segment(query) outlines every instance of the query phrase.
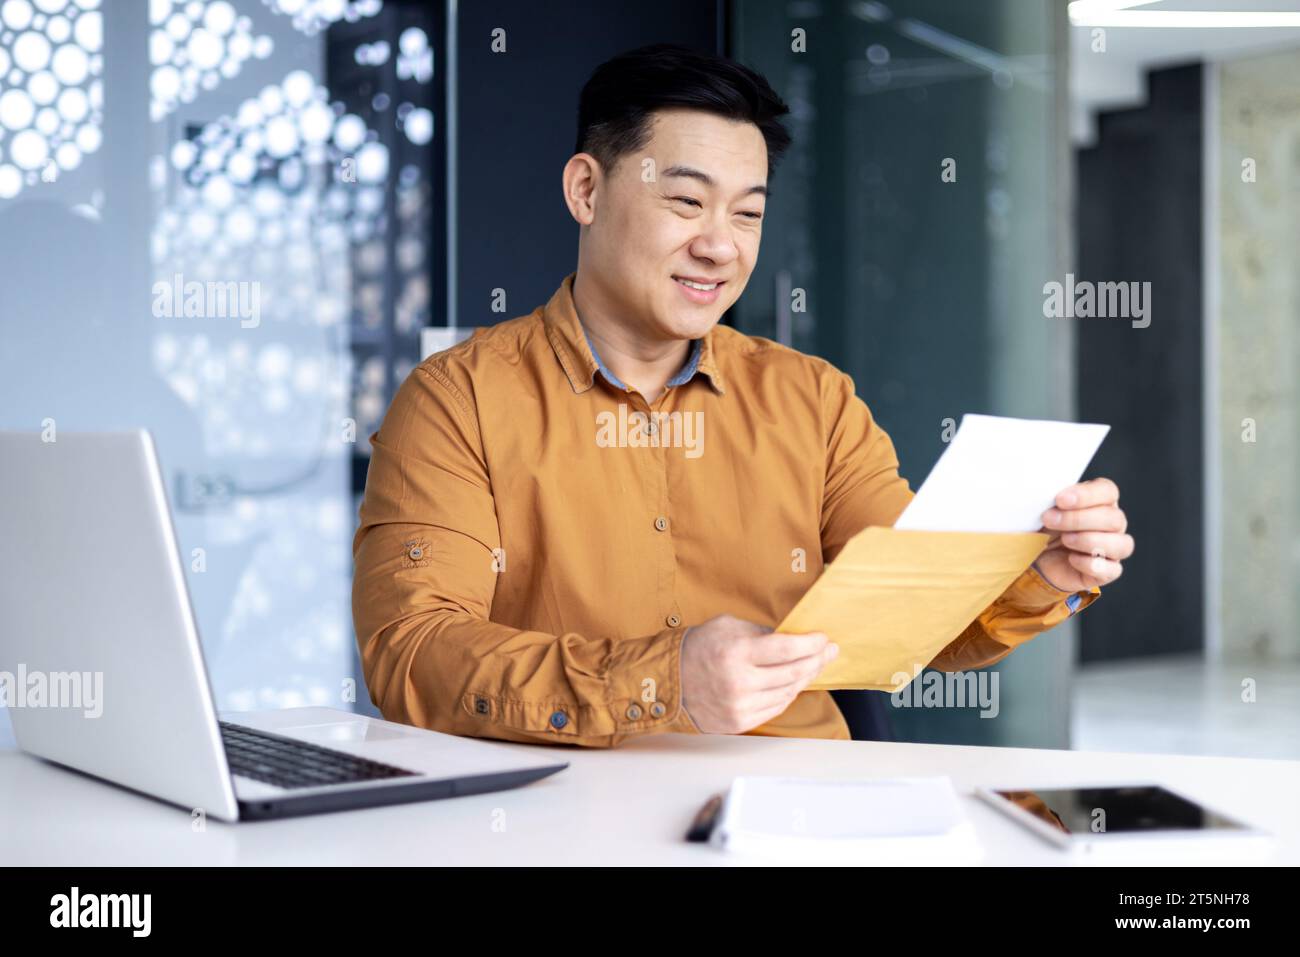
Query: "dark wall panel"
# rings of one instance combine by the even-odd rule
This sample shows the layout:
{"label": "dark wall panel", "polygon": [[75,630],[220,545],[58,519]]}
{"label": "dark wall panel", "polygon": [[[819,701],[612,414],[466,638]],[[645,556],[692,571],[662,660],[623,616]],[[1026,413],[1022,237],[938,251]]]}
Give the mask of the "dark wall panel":
{"label": "dark wall panel", "polygon": [[1101,116],[1097,146],[1078,153],[1078,278],[1094,281],[1151,281],[1150,325],[1141,329],[1119,319],[1077,319],[1079,418],[1113,425],[1088,475],[1114,477],[1138,547],[1121,580],[1081,616],[1081,659],[1085,662],[1201,650],[1203,643],[1203,561],[1202,312],[1202,69],[1197,64],[1150,73],[1148,105]]}
{"label": "dark wall panel", "polygon": [[[623,51],[651,43],[672,42],[711,52],[719,50],[719,5],[711,0],[661,0],[652,4],[611,3],[606,0],[568,0],[561,5],[524,0],[473,0],[460,3],[458,50],[459,61],[458,326],[485,325],[522,314],[547,301],[563,277],[576,268],[577,228],[562,201],[560,177],[576,136],[577,97],[584,82],[598,64]],[[506,313],[491,311],[492,289],[506,289]],[[504,30],[506,53],[492,52],[493,30]]]}

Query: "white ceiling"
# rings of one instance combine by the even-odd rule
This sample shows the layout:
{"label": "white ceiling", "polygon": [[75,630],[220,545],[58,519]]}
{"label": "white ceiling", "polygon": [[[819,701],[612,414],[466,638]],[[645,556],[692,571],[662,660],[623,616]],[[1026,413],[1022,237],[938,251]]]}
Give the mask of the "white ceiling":
{"label": "white ceiling", "polygon": [[[1145,72],[1150,69],[1182,63],[1233,59],[1300,47],[1300,26],[1201,28],[1105,26],[1105,53],[1092,51],[1093,25],[1072,25],[1070,41],[1071,134],[1076,145],[1088,145],[1095,140],[1096,111],[1136,106],[1145,101]],[[1135,11],[1243,11],[1300,13],[1300,0],[1160,0],[1131,8]]]}

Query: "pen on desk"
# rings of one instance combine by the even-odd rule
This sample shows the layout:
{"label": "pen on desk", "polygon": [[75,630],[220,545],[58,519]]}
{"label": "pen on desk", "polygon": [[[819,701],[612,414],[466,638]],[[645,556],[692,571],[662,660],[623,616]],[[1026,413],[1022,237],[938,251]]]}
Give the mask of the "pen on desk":
{"label": "pen on desk", "polygon": [[725,794],[720,792],[710,797],[697,813],[686,835],[686,840],[690,842],[705,842],[709,840],[721,809]]}

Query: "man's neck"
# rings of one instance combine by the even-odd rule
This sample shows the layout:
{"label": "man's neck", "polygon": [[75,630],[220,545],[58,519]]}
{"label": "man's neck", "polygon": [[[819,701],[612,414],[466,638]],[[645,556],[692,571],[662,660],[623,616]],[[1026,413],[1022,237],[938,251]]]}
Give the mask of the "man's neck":
{"label": "man's neck", "polygon": [[573,283],[573,300],[580,323],[595,346],[602,362],[618,379],[641,394],[648,404],[652,404],[665,392],[667,383],[685,364],[691,348],[691,340],[649,340],[610,314],[580,279],[580,272]]}

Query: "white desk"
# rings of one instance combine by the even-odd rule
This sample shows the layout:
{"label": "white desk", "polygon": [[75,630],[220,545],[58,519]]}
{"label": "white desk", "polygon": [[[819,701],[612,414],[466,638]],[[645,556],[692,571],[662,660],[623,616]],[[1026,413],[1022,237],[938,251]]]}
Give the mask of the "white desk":
{"label": "white desk", "polygon": [[[948,774],[961,792],[976,785],[1019,786],[1156,782],[1274,833],[1278,845],[1270,858],[1198,858],[1192,863],[1300,863],[1300,822],[1295,815],[1300,788],[1300,762],[1245,759],[712,736],[662,735],[639,739],[615,750],[556,751],[571,762],[569,769],[521,789],[448,800],[276,821],[232,825],[210,820],[203,832],[192,831],[190,813],[12,751],[0,751],[0,859],[8,865],[506,865],[515,864],[710,865],[746,862],[682,839],[699,805],[739,774],[851,777]],[[1065,864],[1067,857],[974,797],[961,798],[976,828],[987,864]],[[1188,863],[1187,859],[1152,859],[1143,863]]]}

